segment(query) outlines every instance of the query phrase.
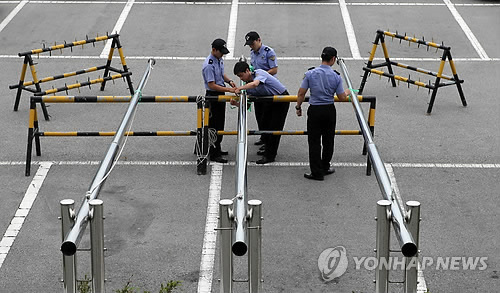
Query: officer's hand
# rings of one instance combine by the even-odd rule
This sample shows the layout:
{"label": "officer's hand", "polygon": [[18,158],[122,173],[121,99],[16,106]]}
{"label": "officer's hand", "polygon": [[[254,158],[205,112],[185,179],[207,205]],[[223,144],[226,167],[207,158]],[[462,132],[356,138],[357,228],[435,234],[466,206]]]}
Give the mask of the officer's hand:
{"label": "officer's hand", "polygon": [[242,91],[238,88],[234,88],[234,93],[236,94],[240,94],[241,92]]}
{"label": "officer's hand", "polygon": [[232,88],[236,88],[236,83],[235,85],[234,81],[231,80],[229,83],[229,84]]}
{"label": "officer's hand", "polygon": [[295,110],[297,111],[296,112],[297,116],[300,116],[298,117],[302,116],[302,109],[300,108]]}
{"label": "officer's hand", "polygon": [[235,91],[235,89],[233,88],[227,88],[226,91],[232,93],[236,92]]}

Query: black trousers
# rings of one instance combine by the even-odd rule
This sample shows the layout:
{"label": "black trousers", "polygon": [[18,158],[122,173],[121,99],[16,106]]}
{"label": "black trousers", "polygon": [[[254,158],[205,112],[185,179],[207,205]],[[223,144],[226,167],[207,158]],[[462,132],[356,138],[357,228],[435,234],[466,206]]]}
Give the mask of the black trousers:
{"label": "black trousers", "polygon": [[[269,102],[265,109],[263,120],[262,130],[275,131],[282,131],[284,127],[290,104],[289,102]],[[272,159],[276,157],[280,141],[281,135],[274,135],[268,134],[264,136],[264,142],[266,143],[265,152],[265,157]],[[281,95],[289,95],[288,91],[284,91]]]}
{"label": "black trousers", "polygon": [[[225,120],[225,116],[226,102],[210,101],[209,102],[210,115],[209,118],[209,128],[213,128],[217,131],[221,131],[224,130]],[[214,146],[210,146],[210,150],[209,152],[211,157],[215,157],[220,156],[221,148],[221,144],[223,137],[222,135],[217,135],[217,138],[214,144]],[[226,94],[223,92],[211,91],[207,90],[205,96],[216,96]]]}
{"label": "black trousers", "polygon": [[[256,101],[254,104],[255,115],[257,123],[258,129],[259,130],[263,130],[264,125],[265,123],[264,118],[265,120],[265,113],[271,106],[272,102],[268,102],[262,101],[263,102]],[[265,142],[265,136],[261,134],[261,140]]]}
{"label": "black trousers", "polygon": [[311,172],[314,176],[323,176],[325,171],[330,167],[330,162],[333,156],[334,150],[334,143],[336,123],[336,109],[334,104],[327,105],[309,105],[307,113],[307,127],[309,151],[309,160]]}

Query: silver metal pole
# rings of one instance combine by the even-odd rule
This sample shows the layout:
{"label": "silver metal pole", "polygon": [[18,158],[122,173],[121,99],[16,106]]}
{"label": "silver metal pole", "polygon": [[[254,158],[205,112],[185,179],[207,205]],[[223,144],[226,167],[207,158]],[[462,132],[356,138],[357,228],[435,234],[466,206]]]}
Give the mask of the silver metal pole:
{"label": "silver metal pole", "polygon": [[[69,256],[63,255],[63,285],[64,293],[77,293],[76,268],[76,254]],[[61,215],[62,241],[64,241],[66,235],[73,225],[75,216],[74,211],[74,199],[65,199],[60,201]]]}
{"label": "silver metal pole", "polygon": [[224,199],[219,201],[219,226],[218,228],[220,232],[220,266],[221,274],[220,289],[220,293],[232,293],[233,269],[233,257],[231,249],[232,241],[233,217],[233,213],[231,208],[233,205],[233,201],[229,199]]}
{"label": "silver metal pole", "polygon": [[[406,201],[407,213],[407,224],[408,228],[412,235],[418,249],[419,243],[419,235],[420,213],[420,203],[417,201]],[[405,283],[405,293],[417,293],[418,277],[418,250],[414,257],[406,258]]]}
{"label": "silver metal pole", "polygon": [[388,293],[388,288],[389,269],[388,265],[382,265],[390,263],[389,262],[390,228],[391,210],[391,202],[387,200],[379,200],[377,203],[377,215],[376,252],[377,266],[375,275],[376,293]]}
{"label": "silver metal pole", "polygon": [[248,217],[248,244],[249,248],[248,255],[248,264],[249,286],[249,293],[257,293],[261,292],[262,265],[261,262],[261,243],[262,231],[261,227],[262,217],[262,210],[261,212],[262,202],[259,200],[249,200],[248,203],[249,208]]}
{"label": "silver metal pole", "polygon": [[242,91],[240,97],[240,102],[238,118],[238,135],[236,155],[236,180],[235,184],[236,190],[236,195],[234,205],[234,209],[236,226],[234,232],[234,242],[232,248],[233,253],[238,256],[242,256],[245,255],[248,249],[246,236],[247,216],[247,141],[247,96],[246,91]]}
{"label": "silver metal pole", "polygon": [[[376,176],[383,198],[391,202],[391,210],[393,227],[401,248],[401,250],[404,256],[411,257],[417,253],[417,247],[405,224],[403,214],[398,204],[393,196],[393,188],[387,171],[375,145],[368,124],[365,119],[362,109],[359,103],[358,98],[355,92],[351,90],[352,102],[357,118],[359,124],[361,129]],[[348,86],[352,90],[353,88],[345,63],[342,59],[338,59],[338,63]]]}
{"label": "silver metal pole", "polygon": [[91,258],[92,292],[97,293],[105,293],[105,274],[104,251],[104,228],[103,201],[99,199],[94,199],[89,201],[90,211],[90,229],[91,251]]}
{"label": "silver metal pole", "polygon": [[142,96],[142,90],[145,86],[147,82],[155,61],[154,59],[148,59],[148,66],[130,102],[127,110],[108,150],[83,200],[75,220],[75,224],[67,235],[61,246],[61,250],[64,255],[72,255],[76,253],[77,247],[88,223],[89,207],[89,201],[98,198],[100,190],[105,182],[108,173],[118,152],[124,137],[124,134],[130,123],[139,101]]}

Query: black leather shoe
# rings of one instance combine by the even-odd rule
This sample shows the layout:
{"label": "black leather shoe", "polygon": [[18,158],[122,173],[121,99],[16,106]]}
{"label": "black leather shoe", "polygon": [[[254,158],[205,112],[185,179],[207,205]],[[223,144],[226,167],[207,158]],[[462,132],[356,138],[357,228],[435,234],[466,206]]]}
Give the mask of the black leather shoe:
{"label": "black leather shoe", "polygon": [[262,157],[261,159],[256,161],[256,164],[265,164],[270,163],[275,161],[275,159],[268,158],[266,157]]}
{"label": "black leather shoe", "polygon": [[222,151],[221,149],[220,154],[221,155],[223,155],[224,156],[229,154],[228,151]]}
{"label": "black leather shoe", "polygon": [[260,150],[265,150],[265,145],[266,144],[262,145],[259,149]]}
{"label": "black leather shoe", "polygon": [[335,169],[332,167],[328,168],[330,169],[324,170],[324,175],[329,175],[335,173]]}
{"label": "black leather shoe", "polygon": [[257,153],[257,155],[261,155],[261,156],[265,155],[266,151],[265,153],[265,150],[259,150]]}
{"label": "black leather shoe", "polygon": [[221,156],[216,156],[218,157],[211,157],[210,160],[214,162],[222,163],[226,163],[229,161]]}
{"label": "black leather shoe", "polygon": [[324,180],[324,176],[320,176],[314,175],[311,173],[306,173],[305,172],[304,177],[308,179],[322,181]]}
{"label": "black leather shoe", "polygon": [[254,144],[255,145],[263,145],[264,143],[265,142],[261,140],[263,139],[261,139],[257,140]]}

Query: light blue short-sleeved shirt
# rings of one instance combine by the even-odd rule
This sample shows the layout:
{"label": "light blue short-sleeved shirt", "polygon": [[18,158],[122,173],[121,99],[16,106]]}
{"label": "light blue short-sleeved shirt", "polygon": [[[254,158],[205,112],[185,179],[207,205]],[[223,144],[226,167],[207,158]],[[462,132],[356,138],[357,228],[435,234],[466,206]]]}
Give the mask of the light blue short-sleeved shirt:
{"label": "light blue short-sleeved shirt", "polygon": [[262,45],[260,49],[256,52],[252,50],[251,51],[250,53],[251,57],[251,64],[254,68],[255,69],[261,69],[267,71],[270,69],[278,66],[277,61],[276,54],[272,48],[264,45]]}
{"label": "light blue short-sleeved shirt", "polygon": [[210,54],[203,63],[202,72],[205,88],[208,90],[212,90],[208,86],[208,82],[215,82],[217,85],[225,87],[224,78],[224,66],[222,58],[220,60],[211,54]]}
{"label": "light blue short-sleeved shirt", "polygon": [[256,88],[247,90],[247,93],[254,96],[264,96],[279,95],[283,94],[286,90],[286,88],[278,79],[271,75],[267,71],[260,69],[256,69],[252,74],[254,80],[259,80],[260,82]]}
{"label": "light blue short-sleeved shirt", "polygon": [[342,81],[342,79],[338,73],[333,70],[330,66],[324,65],[323,64],[319,66],[306,72],[304,78],[300,87],[304,89],[310,89],[310,94],[309,105],[325,105],[334,103],[334,94],[342,94],[344,91]]}

